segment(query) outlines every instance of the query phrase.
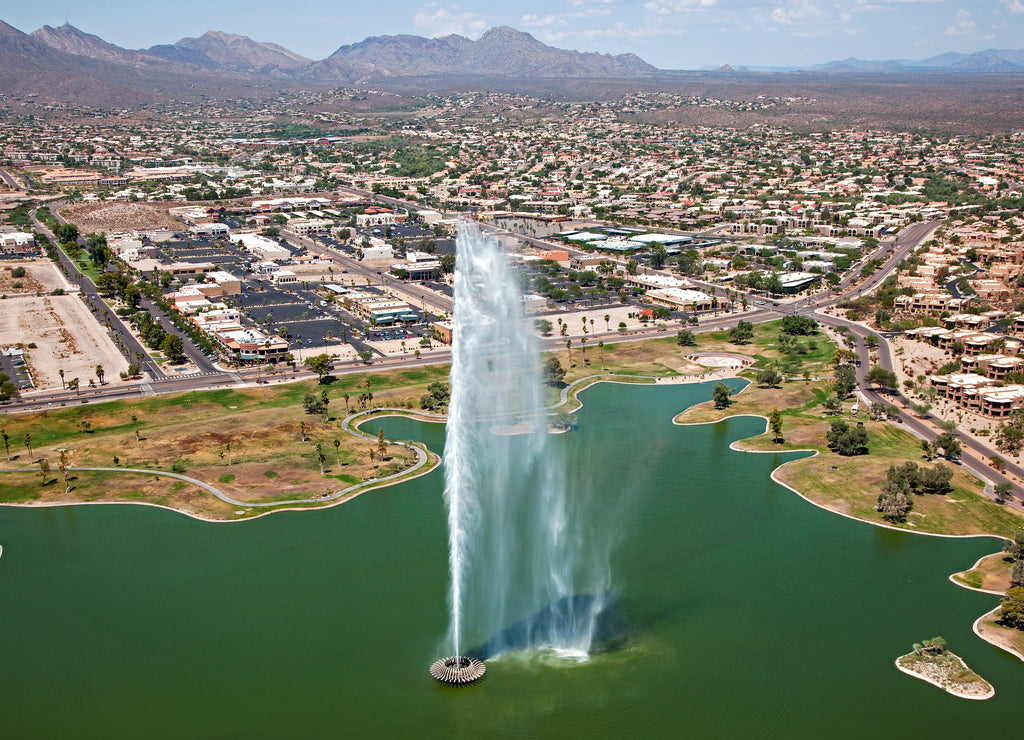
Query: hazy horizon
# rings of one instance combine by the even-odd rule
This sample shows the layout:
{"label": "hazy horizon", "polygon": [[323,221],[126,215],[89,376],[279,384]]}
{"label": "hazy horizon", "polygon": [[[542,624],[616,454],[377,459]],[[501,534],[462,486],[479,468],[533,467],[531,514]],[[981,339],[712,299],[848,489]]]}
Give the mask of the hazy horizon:
{"label": "hazy horizon", "polygon": [[83,5],[41,0],[4,11],[2,20],[28,34],[44,25],[59,26],[65,22],[123,48],[138,49],[199,36],[210,30],[245,35],[257,41],[275,43],[312,59],[324,59],[342,45],[357,43],[370,36],[406,34],[434,37],[455,33],[475,39],[494,26],[511,26],[557,48],[613,54],[633,53],[661,69],[698,69],[725,65],[759,67],[802,67],[852,57],[863,59],[921,59],[951,51],[968,54],[993,48],[1020,49],[1024,20],[1024,0],[1001,0],[979,8],[948,0],[844,0],[828,5],[818,0],[565,0],[553,3],[525,0],[512,9],[472,0],[458,4],[397,0],[369,6],[341,6],[321,0],[299,0],[286,11],[268,3],[231,0],[213,5],[186,0],[173,5],[155,7],[115,0],[104,5]]}

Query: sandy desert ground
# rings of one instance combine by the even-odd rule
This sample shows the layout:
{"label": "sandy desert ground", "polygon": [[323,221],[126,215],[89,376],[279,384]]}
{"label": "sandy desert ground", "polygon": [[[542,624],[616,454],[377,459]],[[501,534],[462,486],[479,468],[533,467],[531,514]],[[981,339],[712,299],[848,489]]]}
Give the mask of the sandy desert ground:
{"label": "sandy desert ground", "polygon": [[[61,380],[57,370],[65,370],[65,380],[78,377],[83,388],[88,386],[89,379],[96,381],[95,370],[97,364],[103,365],[106,382],[116,381],[127,366],[127,362],[116,348],[98,319],[86,308],[77,292],[59,296],[45,294],[56,288],[71,288],[49,260],[37,260],[30,262],[18,262],[30,273],[22,283],[39,287],[31,293],[10,293],[0,303],[0,346],[22,345],[37,388],[61,387]],[[33,342],[37,347],[26,347]],[[41,289],[44,295],[35,294]]]}

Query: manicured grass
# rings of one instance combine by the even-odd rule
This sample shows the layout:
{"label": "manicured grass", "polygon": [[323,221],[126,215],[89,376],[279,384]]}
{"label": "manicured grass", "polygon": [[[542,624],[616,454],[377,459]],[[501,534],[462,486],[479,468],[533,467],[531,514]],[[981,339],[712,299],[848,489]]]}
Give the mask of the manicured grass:
{"label": "manicured grass", "polygon": [[[677,421],[684,423],[712,422],[734,415],[752,414],[766,417],[777,407],[783,415],[783,443],[775,442],[770,432],[743,441],[737,445],[742,449],[769,451],[816,450],[819,455],[785,463],[775,474],[778,479],[825,508],[878,524],[889,524],[875,508],[882,483],[890,466],[912,461],[925,466],[918,439],[896,425],[845,416],[848,423],[864,422],[869,434],[869,455],[842,457],[827,448],[826,433],[835,417],[825,416],[819,403],[825,399],[824,382],[791,381],[770,389],[752,384],[732,397],[734,403],[726,409],[714,409],[711,401],[692,407],[678,416]],[[1007,537],[1024,525],[1024,517],[1016,509],[998,505],[983,495],[983,484],[958,466],[940,460],[933,463],[950,467],[953,471],[953,490],[946,496],[915,495],[912,509],[905,524],[894,525],[908,530],[944,534],[993,534]]]}
{"label": "manicured grass", "polygon": [[142,502],[164,505],[183,511],[210,518],[231,518],[232,507],[201,489],[186,482],[166,477],[145,475],[116,471],[69,471],[70,492],[65,494],[65,486],[59,471],[52,471],[43,486],[37,473],[18,472],[0,474],[0,503],[62,504],[103,501]]}
{"label": "manicured grass", "polygon": [[1010,587],[1010,572],[1013,562],[1012,557],[1004,553],[1000,552],[984,557],[974,568],[953,575],[954,580],[971,587],[993,591],[1005,592]]}

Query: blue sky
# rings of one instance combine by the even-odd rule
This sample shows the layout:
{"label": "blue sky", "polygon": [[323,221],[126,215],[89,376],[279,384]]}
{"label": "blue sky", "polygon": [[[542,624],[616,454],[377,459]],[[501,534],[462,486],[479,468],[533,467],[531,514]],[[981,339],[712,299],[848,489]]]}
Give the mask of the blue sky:
{"label": "blue sky", "polygon": [[407,33],[432,37],[456,32],[475,39],[491,26],[510,25],[558,48],[615,53],[634,52],[658,68],[693,69],[719,65],[801,66],[854,56],[866,59],[923,58],[947,51],[973,52],[988,48],[1024,48],[1024,0],[702,0],[522,0],[506,3],[463,0],[459,4],[416,0],[342,0],[295,0],[273,3],[262,0],[180,0],[169,2],[111,0],[87,3],[76,0],[35,0],[0,10],[2,20],[28,33],[43,25],[59,26],[65,21],[125,48],[142,48],[216,30],[247,35],[259,41],[273,41],[311,58],[324,58],[341,45],[358,42],[368,36]]}

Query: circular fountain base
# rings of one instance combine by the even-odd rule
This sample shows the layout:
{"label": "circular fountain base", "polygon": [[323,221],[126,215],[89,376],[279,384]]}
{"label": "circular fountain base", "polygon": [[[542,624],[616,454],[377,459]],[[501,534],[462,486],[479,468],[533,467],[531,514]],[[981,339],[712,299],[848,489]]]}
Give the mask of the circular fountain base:
{"label": "circular fountain base", "polygon": [[462,656],[444,658],[433,663],[430,668],[431,675],[437,680],[444,683],[455,685],[464,685],[476,682],[484,676],[486,668],[483,662]]}

